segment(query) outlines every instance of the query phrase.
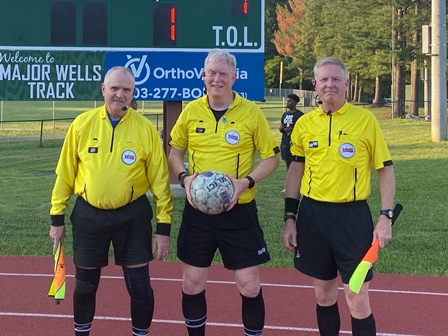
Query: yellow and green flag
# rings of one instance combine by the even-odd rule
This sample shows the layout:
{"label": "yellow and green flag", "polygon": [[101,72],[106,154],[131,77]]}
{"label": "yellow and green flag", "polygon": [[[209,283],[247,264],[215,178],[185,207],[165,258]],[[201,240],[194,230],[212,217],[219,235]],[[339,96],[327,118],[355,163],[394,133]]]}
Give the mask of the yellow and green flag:
{"label": "yellow and green flag", "polygon": [[377,260],[378,253],[379,247],[379,240],[376,240],[369,249],[358,266],[357,267],[351,277],[349,281],[349,286],[350,290],[351,290],[357,294],[359,294],[361,288],[364,282],[366,276],[373,263]]}
{"label": "yellow and green flag", "polygon": [[[379,242],[377,239],[371,246],[365,255],[362,260],[358,265],[351,277],[349,281],[349,288],[358,295],[363,284],[368,271],[376,260],[377,260],[379,247]],[[403,210],[403,206],[397,202],[393,210],[392,226],[394,224],[402,210]]]}
{"label": "yellow and green flag", "polygon": [[66,273],[64,255],[64,251],[63,247],[61,243],[59,243],[57,250],[54,256],[54,277],[49,290],[48,296],[55,298],[57,304],[59,304],[61,300],[65,299],[66,279]]}

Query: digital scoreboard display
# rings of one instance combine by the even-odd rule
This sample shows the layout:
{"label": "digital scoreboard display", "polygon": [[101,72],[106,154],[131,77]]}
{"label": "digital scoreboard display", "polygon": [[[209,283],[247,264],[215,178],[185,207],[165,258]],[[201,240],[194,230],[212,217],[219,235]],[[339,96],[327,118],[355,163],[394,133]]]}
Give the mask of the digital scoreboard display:
{"label": "digital scoreboard display", "polygon": [[136,100],[192,100],[202,95],[204,86],[202,77],[203,61],[210,50],[215,48],[228,49],[237,59],[237,80],[233,89],[243,97],[253,100],[264,99],[264,0],[33,0],[0,0],[0,100],[101,100],[100,84],[105,73],[111,66],[122,65],[131,69],[136,79]]}
{"label": "digital scoreboard display", "polygon": [[1,0],[0,5],[0,31],[9,33],[0,34],[0,48],[39,47],[57,49],[79,48],[98,51],[135,48],[140,50],[149,48],[200,49],[222,48],[245,51],[264,52],[264,33],[260,27],[264,27],[264,0],[258,0],[93,0],[89,1],[75,0]]}
{"label": "digital scoreboard display", "polygon": [[167,1],[159,0],[153,4],[153,47],[164,47],[169,46],[183,48],[193,48],[202,47],[231,49],[235,48],[259,50],[262,46],[261,32],[253,28],[261,25],[261,14],[260,1],[240,0],[214,1]]}

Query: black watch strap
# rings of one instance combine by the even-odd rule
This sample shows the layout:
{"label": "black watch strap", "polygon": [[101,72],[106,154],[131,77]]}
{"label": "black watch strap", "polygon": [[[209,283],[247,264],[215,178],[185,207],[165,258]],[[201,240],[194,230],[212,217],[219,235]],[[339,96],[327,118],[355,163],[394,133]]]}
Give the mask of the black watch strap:
{"label": "black watch strap", "polygon": [[179,183],[183,189],[184,188],[185,188],[184,184],[184,180],[188,175],[188,173],[184,171],[178,174],[178,179]]}
{"label": "black watch strap", "polygon": [[254,187],[255,183],[255,182],[252,177],[248,175],[249,176],[244,177],[249,180],[249,184],[248,188],[250,189]]}
{"label": "black watch strap", "polygon": [[383,215],[392,220],[394,215],[394,213],[392,209],[385,209],[380,211],[380,215]]}

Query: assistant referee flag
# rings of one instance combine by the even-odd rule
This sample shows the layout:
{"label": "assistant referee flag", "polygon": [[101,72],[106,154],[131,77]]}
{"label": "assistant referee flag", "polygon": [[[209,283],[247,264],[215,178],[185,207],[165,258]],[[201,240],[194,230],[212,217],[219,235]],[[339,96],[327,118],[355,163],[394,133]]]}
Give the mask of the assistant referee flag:
{"label": "assistant referee flag", "polygon": [[58,247],[54,256],[54,277],[51,284],[48,294],[48,296],[55,298],[57,304],[59,304],[61,300],[65,299],[66,279],[66,275],[64,255],[64,251],[63,247],[61,243],[59,243]]}

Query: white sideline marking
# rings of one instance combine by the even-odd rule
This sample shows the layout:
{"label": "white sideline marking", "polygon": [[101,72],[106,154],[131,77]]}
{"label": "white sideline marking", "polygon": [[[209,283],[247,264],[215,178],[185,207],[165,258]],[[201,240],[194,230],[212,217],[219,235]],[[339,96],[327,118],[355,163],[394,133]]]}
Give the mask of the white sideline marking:
{"label": "white sideline marking", "polygon": [[[0,312],[0,316],[27,317],[55,318],[62,318],[73,319],[73,315],[55,314],[42,314],[30,313],[8,312]],[[318,329],[310,328],[291,327],[283,326],[272,326],[268,325],[263,328],[272,330],[295,331],[309,332],[318,333]],[[94,319],[97,320],[125,321],[131,321],[130,318],[123,317],[95,316]],[[222,323],[211,322],[207,322],[207,326],[232,327],[240,328],[244,327],[240,324]],[[184,324],[184,321],[176,320],[169,320],[153,319],[152,323],[173,324]],[[377,333],[378,336],[426,336],[424,335],[407,334],[385,333]],[[346,334],[351,335],[351,331],[340,331],[341,334]]]}
{"label": "white sideline marking", "polygon": [[[435,292],[413,291],[394,290],[384,289],[376,289],[370,288],[368,292],[378,292],[385,293],[404,294],[419,295],[432,296],[436,296],[447,297],[448,293]],[[313,289],[313,287],[309,285],[278,284],[272,283],[260,283],[264,287],[275,287],[309,289]],[[29,277],[53,277],[53,274],[44,274],[10,273],[1,273],[0,271],[0,276],[6,276]],[[151,281],[181,282],[183,279],[163,278],[151,278]],[[208,280],[208,283],[215,284],[235,285],[234,281],[228,281]],[[108,279],[118,279],[122,280],[124,278],[121,276],[103,276],[102,274],[101,278]],[[69,278],[74,278],[74,275],[65,275]],[[343,288],[339,286],[339,290],[343,290]]]}

